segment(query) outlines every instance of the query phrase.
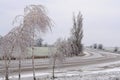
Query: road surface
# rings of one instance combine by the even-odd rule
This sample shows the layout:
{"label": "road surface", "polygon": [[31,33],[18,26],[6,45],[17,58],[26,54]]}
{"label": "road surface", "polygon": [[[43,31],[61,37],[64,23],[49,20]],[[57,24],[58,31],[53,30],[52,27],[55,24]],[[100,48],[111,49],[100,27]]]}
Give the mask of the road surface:
{"label": "road surface", "polygon": [[[98,64],[109,63],[113,62],[120,61],[120,55],[118,54],[107,52],[105,52],[101,50],[97,50],[86,48],[88,49],[85,49],[84,53],[86,54],[85,56],[71,57],[65,59],[60,65],[63,65],[59,68],[63,69],[61,68],[65,69],[73,67],[81,66],[85,66]],[[44,59],[35,59],[35,65],[36,71],[44,71],[48,70],[46,71],[50,70],[52,65],[51,66],[50,59],[46,59],[48,58]],[[24,59],[26,60],[22,60],[22,67],[21,69],[23,73],[33,72],[32,71],[32,60],[30,59]],[[10,64],[10,65],[9,69],[12,74],[10,75],[16,74],[18,71],[18,65],[19,65],[17,60],[12,60]],[[0,74],[3,74],[4,72],[4,61],[0,61]]]}

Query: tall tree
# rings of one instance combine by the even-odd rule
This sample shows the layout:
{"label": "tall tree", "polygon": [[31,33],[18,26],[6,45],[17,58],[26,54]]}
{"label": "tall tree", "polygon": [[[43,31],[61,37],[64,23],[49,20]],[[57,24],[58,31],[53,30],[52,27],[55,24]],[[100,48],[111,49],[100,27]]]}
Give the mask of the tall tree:
{"label": "tall tree", "polygon": [[[35,40],[36,32],[42,33],[41,32],[45,33],[49,27],[51,30],[51,19],[47,16],[46,12],[46,8],[45,10],[44,6],[40,5],[30,5],[28,6],[24,9],[24,14],[23,27],[26,28],[29,33],[33,39],[34,40]],[[36,80],[35,73],[34,58],[34,41],[32,41],[32,46],[31,44],[32,50],[32,64],[33,66],[32,65],[33,69],[33,79]]]}
{"label": "tall tree", "polygon": [[30,43],[31,37],[30,37],[26,34],[27,32],[23,30],[23,27],[21,26],[17,26],[19,27],[15,27],[15,30],[11,32],[14,33],[13,39],[14,37],[14,46],[13,44],[14,48],[14,51],[13,56],[15,56],[19,61],[19,80],[21,80],[21,59],[24,58],[24,57],[27,53],[28,49],[27,51],[29,44],[30,46]]}
{"label": "tall tree", "polygon": [[24,16],[20,15],[16,16],[13,22],[14,27],[16,23],[17,24],[17,28],[16,26],[15,29],[11,32],[15,34],[14,39],[14,44],[15,42],[14,47],[14,55],[19,61],[19,80],[21,80],[21,59],[23,59],[27,53],[28,49],[27,51],[28,47],[31,47],[29,46],[33,44],[30,42],[33,42],[33,38],[32,38],[30,33],[28,29],[25,27],[24,26]]}
{"label": "tall tree", "polygon": [[73,54],[77,55],[82,54],[83,46],[82,45],[83,31],[82,27],[83,25],[83,20],[82,15],[79,11],[79,13],[76,18],[74,14],[73,17],[73,27],[71,31],[72,35],[71,37],[72,41],[73,44],[72,45],[74,54],[73,52]]}
{"label": "tall tree", "polygon": [[15,34],[11,32],[15,29],[13,28],[11,31],[2,38],[1,51],[3,52],[1,52],[3,56],[5,63],[5,80],[9,80],[9,68],[11,60],[12,55],[14,48],[14,43],[15,45],[14,40],[14,38]]}

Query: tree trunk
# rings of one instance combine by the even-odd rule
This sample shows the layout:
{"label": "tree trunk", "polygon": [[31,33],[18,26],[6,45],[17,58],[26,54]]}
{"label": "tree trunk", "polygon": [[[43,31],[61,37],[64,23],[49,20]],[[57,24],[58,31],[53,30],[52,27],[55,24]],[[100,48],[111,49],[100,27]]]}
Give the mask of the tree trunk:
{"label": "tree trunk", "polygon": [[8,71],[8,67],[6,67],[6,69],[5,80],[9,80],[8,75],[9,74]]}
{"label": "tree trunk", "polygon": [[32,62],[33,74],[33,80],[36,80],[35,74],[35,70],[34,61],[34,47],[32,47]]}
{"label": "tree trunk", "polygon": [[19,80],[21,80],[21,56],[19,56]]}
{"label": "tree trunk", "polygon": [[[34,58],[34,40],[32,43],[32,63],[33,75],[33,80],[36,80],[35,71]],[[33,31],[33,36],[32,34],[33,37],[33,41],[35,36],[34,32]]]}
{"label": "tree trunk", "polygon": [[5,58],[5,80],[9,80],[9,74],[8,69],[7,58]]}
{"label": "tree trunk", "polygon": [[56,58],[54,58],[53,63],[53,71],[52,76],[52,80],[54,80],[55,76],[54,74],[55,72],[54,73],[55,69],[55,64]]}

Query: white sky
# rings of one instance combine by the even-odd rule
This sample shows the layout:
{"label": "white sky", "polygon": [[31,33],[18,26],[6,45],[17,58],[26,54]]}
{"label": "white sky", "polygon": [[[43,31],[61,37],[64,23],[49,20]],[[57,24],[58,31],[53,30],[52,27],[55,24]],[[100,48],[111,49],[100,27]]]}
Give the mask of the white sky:
{"label": "white sky", "polygon": [[70,30],[72,27],[72,15],[74,11],[76,15],[80,10],[83,15],[84,20],[83,21],[84,36],[83,40],[83,44],[88,45],[90,45],[94,43],[101,43],[106,46],[120,46],[120,35],[119,37],[120,31],[120,0],[0,0],[0,14],[1,12],[0,19],[0,35],[4,35],[11,30],[14,26],[12,26],[12,22],[15,16],[23,14],[23,11],[26,5],[35,4],[40,4],[44,5],[47,9],[48,10],[48,14],[54,22],[55,23],[53,28],[51,32],[46,33],[46,35],[43,35],[45,42],[50,43],[51,43],[55,42],[57,38],[61,37],[64,38],[69,36]]}

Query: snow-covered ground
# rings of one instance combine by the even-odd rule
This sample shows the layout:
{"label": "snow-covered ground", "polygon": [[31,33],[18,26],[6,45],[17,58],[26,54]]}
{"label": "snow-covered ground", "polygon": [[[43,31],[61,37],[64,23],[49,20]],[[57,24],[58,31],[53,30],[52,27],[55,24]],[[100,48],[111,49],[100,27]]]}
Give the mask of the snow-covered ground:
{"label": "snow-covered ground", "polygon": [[[115,54],[108,52],[101,51],[97,50],[89,50],[88,48],[88,52],[86,49],[85,54],[87,55],[80,57],[74,57],[70,58],[72,57],[66,59],[67,65],[70,62],[71,65],[66,67],[59,67],[55,69],[55,76],[58,77],[54,79],[57,80],[120,80],[120,56],[119,54]],[[51,80],[52,70],[53,69],[48,69],[44,70],[36,71],[36,74],[37,80]],[[20,80],[33,80],[32,76],[32,71],[28,71],[30,72],[22,73],[21,77],[23,78]],[[10,74],[10,80],[18,80],[18,73],[16,74]],[[40,64],[44,62],[45,62],[45,65],[47,61],[48,63],[48,60],[44,60],[38,61],[40,60],[35,60],[38,65],[38,63]],[[32,61],[26,61],[30,63],[24,64],[27,65],[29,64],[29,67],[31,63],[30,62]],[[3,80],[3,78],[0,78],[0,80]],[[113,60],[115,59],[117,58],[117,60]],[[39,67],[42,65],[37,66]],[[97,60],[95,61],[92,60]],[[106,60],[105,62],[103,61]],[[16,60],[15,62],[17,63]],[[73,62],[78,62],[76,63]],[[92,64],[90,63],[93,62]],[[44,64],[43,66],[45,66]]]}
{"label": "snow-covered ground", "polygon": [[[85,66],[78,66],[66,68],[56,68],[55,72],[55,76],[58,77],[54,80],[120,80],[120,61],[116,61],[118,62],[105,63],[101,64],[97,64]],[[37,79],[40,80],[53,80],[51,79],[52,71],[53,70],[46,70],[48,71],[43,71],[41,72],[37,71],[36,74]],[[32,80],[32,75],[33,77],[32,73],[28,73],[26,74],[22,74],[22,80]],[[18,76],[17,74],[10,76],[10,80],[17,80]],[[3,80],[1,77],[0,80]]]}
{"label": "snow-covered ground", "polygon": [[[113,52],[114,52],[114,49],[115,51],[115,47],[104,47],[104,51]],[[118,51],[116,52],[114,53],[116,53],[120,54],[120,47],[118,47]]]}
{"label": "snow-covered ground", "polygon": [[[120,68],[116,68],[112,69],[103,70],[91,71],[82,71],[84,72],[78,71],[72,71],[62,72],[56,71],[55,76],[56,76],[55,80],[120,80]],[[37,78],[37,80],[52,80],[51,77],[51,73],[50,72],[48,73],[38,73],[36,74]],[[22,80],[32,80],[32,74],[25,74],[27,75],[22,75]],[[12,76],[11,75],[10,80],[17,80],[17,77],[19,76]],[[0,80],[4,80],[2,79],[0,79]]]}

